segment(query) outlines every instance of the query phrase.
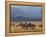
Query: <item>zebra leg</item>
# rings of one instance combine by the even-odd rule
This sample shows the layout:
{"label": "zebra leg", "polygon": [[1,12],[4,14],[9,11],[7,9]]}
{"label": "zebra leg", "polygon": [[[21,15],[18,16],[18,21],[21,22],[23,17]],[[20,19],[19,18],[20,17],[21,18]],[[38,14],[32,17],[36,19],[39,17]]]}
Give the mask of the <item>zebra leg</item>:
{"label": "zebra leg", "polygon": [[22,28],[23,30],[23,25]]}

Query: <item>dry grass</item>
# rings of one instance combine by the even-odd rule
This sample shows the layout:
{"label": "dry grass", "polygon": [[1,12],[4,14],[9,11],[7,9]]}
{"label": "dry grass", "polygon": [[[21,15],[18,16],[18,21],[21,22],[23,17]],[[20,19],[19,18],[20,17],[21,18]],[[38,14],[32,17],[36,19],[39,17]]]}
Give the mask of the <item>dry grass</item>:
{"label": "dry grass", "polygon": [[11,32],[17,32],[15,33],[24,32],[35,32],[33,31],[37,32],[42,30],[41,29],[40,27],[34,27],[34,30],[31,28],[29,26],[27,30],[25,26],[25,30],[24,27],[22,30],[22,26],[19,26],[19,27],[11,25]]}
{"label": "dry grass", "polygon": [[[11,26],[11,32],[17,32],[15,33],[24,32],[35,32],[33,31],[37,32],[41,31],[41,27],[38,26],[41,25],[41,21],[37,22],[39,21],[36,22],[36,21],[32,22],[29,22],[35,25],[37,26],[33,28],[35,29],[34,30],[31,28],[29,26],[27,30],[25,26],[25,30],[24,27],[22,30],[22,26],[18,26],[18,28],[16,25],[20,24],[20,22],[15,22],[15,26],[13,26],[13,23]],[[12,23],[14,22],[10,22]],[[29,23],[28,21],[27,23]],[[23,23],[24,23],[24,22],[23,21]]]}

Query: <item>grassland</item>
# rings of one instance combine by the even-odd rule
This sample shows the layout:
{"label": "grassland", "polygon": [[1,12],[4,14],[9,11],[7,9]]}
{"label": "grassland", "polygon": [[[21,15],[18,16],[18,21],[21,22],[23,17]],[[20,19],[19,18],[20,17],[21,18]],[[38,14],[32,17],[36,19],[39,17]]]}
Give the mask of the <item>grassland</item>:
{"label": "grassland", "polygon": [[[36,25],[36,27],[33,27],[35,29],[31,29],[33,28],[31,27],[28,27],[28,30],[25,26],[25,30],[24,28],[21,27],[23,26],[18,26],[17,28],[17,25],[21,22],[15,22],[14,21],[15,25],[12,24],[11,27],[11,32],[19,33],[22,32],[40,32],[41,31],[41,27],[38,26],[42,24],[41,23],[40,21],[38,22],[31,22],[31,23]],[[23,22],[21,23],[26,23],[24,22]],[[12,21],[11,24],[12,23],[13,23]],[[29,23],[28,21],[27,23]]]}

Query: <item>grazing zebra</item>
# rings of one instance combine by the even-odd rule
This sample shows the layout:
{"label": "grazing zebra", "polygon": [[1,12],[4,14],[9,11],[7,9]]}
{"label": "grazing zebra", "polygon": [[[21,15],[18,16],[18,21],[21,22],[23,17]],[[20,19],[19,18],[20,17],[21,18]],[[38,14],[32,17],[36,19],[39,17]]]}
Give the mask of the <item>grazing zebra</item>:
{"label": "grazing zebra", "polygon": [[22,30],[24,27],[24,29],[28,29],[29,26],[31,28],[32,26],[32,28],[36,26],[35,25],[30,23],[29,24],[25,23],[26,24],[19,23],[21,24],[17,25],[17,27],[20,26],[22,26]]}
{"label": "grazing zebra", "polygon": [[24,28],[28,29],[28,24],[26,23],[24,24],[22,24],[22,28],[23,28],[26,29]]}

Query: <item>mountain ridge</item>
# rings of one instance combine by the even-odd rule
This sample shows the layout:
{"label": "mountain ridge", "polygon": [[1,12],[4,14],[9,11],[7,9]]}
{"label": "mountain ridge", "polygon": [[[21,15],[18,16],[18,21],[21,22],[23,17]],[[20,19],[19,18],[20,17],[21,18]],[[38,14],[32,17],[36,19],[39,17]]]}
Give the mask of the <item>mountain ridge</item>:
{"label": "mountain ridge", "polygon": [[30,18],[21,16],[17,16],[15,17],[11,17],[11,21],[41,21],[43,19],[39,18]]}

